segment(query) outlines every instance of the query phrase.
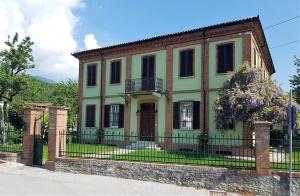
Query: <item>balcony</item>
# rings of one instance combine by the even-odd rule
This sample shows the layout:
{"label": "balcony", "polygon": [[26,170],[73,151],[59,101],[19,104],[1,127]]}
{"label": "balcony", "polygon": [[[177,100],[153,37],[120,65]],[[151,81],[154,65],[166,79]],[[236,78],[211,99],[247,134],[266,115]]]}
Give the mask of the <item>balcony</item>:
{"label": "balcony", "polygon": [[125,93],[128,94],[148,94],[153,92],[162,93],[163,91],[163,80],[160,78],[144,78],[142,79],[134,79],[126,80]]}

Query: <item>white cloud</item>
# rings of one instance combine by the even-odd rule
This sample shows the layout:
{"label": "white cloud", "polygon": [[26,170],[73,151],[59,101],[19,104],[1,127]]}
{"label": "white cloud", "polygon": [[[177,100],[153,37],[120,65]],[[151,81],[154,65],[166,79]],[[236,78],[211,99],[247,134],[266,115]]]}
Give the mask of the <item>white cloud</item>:
{"label": "white cloud", "polygon": [[77,43],[74,38],[73,33],[75,27],[78,22],[79,18],[73,14],[73,8],[82,8],[84,5],[81,0],[18,0],[14,1],[8,0],[2,0],[0,3],[0,48],[4,48],[4,40],[6,40],[8,35],[12,35],[17,31],[22,37],[29,35],[34,42],[33,50],[36,68],[30,73],[41,75],[56,80],[63,80],[67,78],[77,78],[78,72],[78,62],[75,58],[71,56],[71,52],[74,52],[78,47]]}
{"label": "white cloud", "polygon": [[92,34],[86,34],[84,39],[85,49],[91,49],[100,48],[100,45],[98,45],[97,41],[94,35]]}

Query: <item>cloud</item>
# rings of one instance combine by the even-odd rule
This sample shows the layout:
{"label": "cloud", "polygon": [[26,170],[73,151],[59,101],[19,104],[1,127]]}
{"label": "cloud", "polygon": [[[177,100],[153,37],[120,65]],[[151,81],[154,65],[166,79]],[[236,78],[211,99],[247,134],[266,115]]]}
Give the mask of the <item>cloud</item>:
{"label": "cloud", "polygon": [[86,34],[84,39],[85,49],[88,49],[86,50],[91,49],[100,48],[100,45],[98,45],[97,41],[94,35],[92,34]]}
{"label": "cloud", "polygon": [[33,74],[41,75],[58,81],[70,78],[76,79],[78,75],[78,60],[70,55],[79,47],[73,35],[74,29],[78,23],[79,19],[73,12],[75,9],[84,7],[84,3],[80,0],[18,0],[14,1],[8,0],[2,0],[0,3],[0,49],[4,47],[4,40],[6,40],[8,35],[12,35],[18,31],[21,37],[29,35],[34,42],[33,51],[36,68],[29,72]]}

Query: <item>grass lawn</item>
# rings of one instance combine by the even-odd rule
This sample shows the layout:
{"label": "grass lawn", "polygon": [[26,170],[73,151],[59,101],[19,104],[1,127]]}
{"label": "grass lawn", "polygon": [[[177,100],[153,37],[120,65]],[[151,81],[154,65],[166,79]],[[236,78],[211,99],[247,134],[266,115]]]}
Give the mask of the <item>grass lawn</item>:
{"label": "grass lawn", "polygon": [[169,163],[174,164],[180,164],[203,165],[207,165],[235,167],[241,167],[254,168],[255,166],[254,161],[249,161],[238,159],[232,158],[228,158],[224,156],[220,155],[221,156],[203,155],[196,154],[189,152],[174,152],[166,151],[144,150],[138,150],[128,154],[120,155],[116,155],[110,158],[116,160],[138,161],[147,162]]}
{"label": "grass lawn", "polygon": [[[116,147],[108,146],[101,145],[87,144],[67,144],[65,155],[68,156],[79,157],[85,154],[95,154],[100,153],[113,151],[119,148]],[[47,145],[43,145],[43,161],[46,161],[48,157],[48,147]]]}
{"label": "grass lawn", "polygon": [[[297,150],[293,150],[292,157],[292,166],[293,170],[300,170],[300,149],[295,149]],[[276,163],[274,162],[270,163],[270,168],[275,169],[284,169],[284,170],[289,168],[289,162],[288,164],[289,158],[289,154],[287,151],[286,156],[286,161],[288,162],[282,163]]]}

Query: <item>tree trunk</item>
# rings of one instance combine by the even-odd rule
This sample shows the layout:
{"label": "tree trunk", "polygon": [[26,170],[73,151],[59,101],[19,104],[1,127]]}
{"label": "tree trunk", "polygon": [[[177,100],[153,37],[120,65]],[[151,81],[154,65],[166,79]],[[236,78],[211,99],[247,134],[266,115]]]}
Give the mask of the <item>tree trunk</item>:
{"label": "tree trunk", "polygon": [[2,138],[1,138],[3,143],[6,143],[7,141],[7,133],[5,123],[5,116],[6,118],[5,110],[7,110],[3,108],[5,108],[7,104],[3,104],[5,105],[2,107],[1,106],[0,117],[0,129],[2,133]]}

